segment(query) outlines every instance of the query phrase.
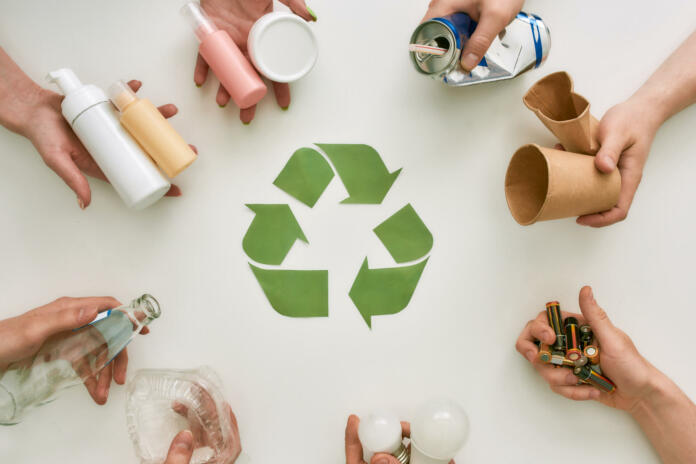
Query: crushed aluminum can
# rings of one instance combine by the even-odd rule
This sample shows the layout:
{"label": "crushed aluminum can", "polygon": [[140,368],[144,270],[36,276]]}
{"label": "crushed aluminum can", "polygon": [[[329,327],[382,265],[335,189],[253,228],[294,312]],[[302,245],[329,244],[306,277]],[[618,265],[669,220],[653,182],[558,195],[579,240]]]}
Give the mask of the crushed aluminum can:
{"label": "crushed aluminum can", "polygon": [[410,51],[411,60],[418,71],[451,86],[463,86],[513,78],[531,69],[539,67],[545,60],[550,50],[551,42],[549,29],[543,20],[537,15],[520,12],[512,22],[496,37],[480,62],[471,72],[466,72],[460,65],[461,53],[466,43],[478,24],[465,13],[457,13],[428,20],[418,26],[411,37],[411,44],[447,50],[438,55],[416,51]]}

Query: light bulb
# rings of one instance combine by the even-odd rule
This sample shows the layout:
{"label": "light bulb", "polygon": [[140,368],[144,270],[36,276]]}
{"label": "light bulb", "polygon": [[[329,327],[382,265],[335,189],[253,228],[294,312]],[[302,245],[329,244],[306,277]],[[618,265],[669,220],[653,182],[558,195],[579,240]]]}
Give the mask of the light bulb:
{"label": "light bulb", "polygon": [[373,455],[377,453],[386,453],[395,456],[401,462],[405,464],[408,460],[408,453],[402,443],[402,433],[400,421],[397,416],[387,411],[378,411],[361,418],[358,430],[358,435],[363,448],[363,457],[365,461],[369,463]]}
{"label": "light bulb", "polygon": [[459,404],[449,399],[441,398],[428,401],[419,408],[411,427],[411,464],[447,464],[454,457],[464,444],[468,436],[469,424],[466,414]]}

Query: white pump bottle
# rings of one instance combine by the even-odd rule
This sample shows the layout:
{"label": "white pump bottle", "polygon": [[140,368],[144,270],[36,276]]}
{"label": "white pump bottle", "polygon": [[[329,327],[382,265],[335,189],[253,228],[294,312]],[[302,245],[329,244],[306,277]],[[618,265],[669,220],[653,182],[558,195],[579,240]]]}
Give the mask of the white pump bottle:
{"label": "white pump bottle", "polygon": [[105,93],[99,88],[93,85],[83,85],[72,70],[64,68],[48,74],[48,80],[56,84],[65,96],[61,105],[63,115],[77,136],[102,170],[109,181],[129,208],[142,209],[156,202],[169,190],[170,184],[149,157],[131,137],[119,122],[118,115]]}

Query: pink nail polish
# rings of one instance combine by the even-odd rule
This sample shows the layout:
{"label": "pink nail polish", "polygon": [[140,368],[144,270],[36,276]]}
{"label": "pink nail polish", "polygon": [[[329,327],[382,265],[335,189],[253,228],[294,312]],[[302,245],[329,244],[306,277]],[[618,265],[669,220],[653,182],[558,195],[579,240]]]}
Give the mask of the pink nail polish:
{"label": "pink nail polish", "polygon": [[181,9],[181,13],[185,16],[192,27],[200,43],[199,52],[239,108],[248,108],[259,102],[267,92],[267,88],[251,64],[245,57],[226,31],[218,29],[213,22],[205,13],[197,2],[190,1]]}

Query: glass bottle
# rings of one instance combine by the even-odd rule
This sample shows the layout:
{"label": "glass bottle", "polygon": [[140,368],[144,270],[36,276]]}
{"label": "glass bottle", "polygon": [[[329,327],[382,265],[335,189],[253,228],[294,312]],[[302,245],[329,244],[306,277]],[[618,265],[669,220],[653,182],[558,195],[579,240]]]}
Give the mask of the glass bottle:
{"label": "glass bottle", "polygon": [[36,354],[10,364],[4,372],[0,372],[0,425],[13,425],[21,421],[28,411],[54,400],[62,390],[81,384],[109,364],[145,326],[161,315],[160,305],[152,295],[145,294],[130,303],[100,314],[92,323],[74,330],[60,333],[50,337],[45,341]]}

